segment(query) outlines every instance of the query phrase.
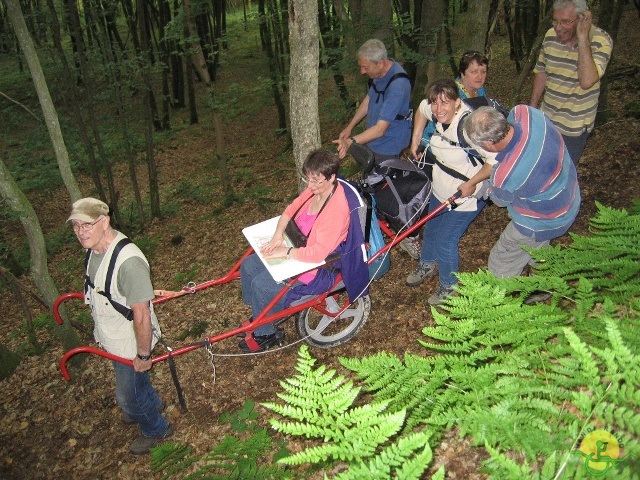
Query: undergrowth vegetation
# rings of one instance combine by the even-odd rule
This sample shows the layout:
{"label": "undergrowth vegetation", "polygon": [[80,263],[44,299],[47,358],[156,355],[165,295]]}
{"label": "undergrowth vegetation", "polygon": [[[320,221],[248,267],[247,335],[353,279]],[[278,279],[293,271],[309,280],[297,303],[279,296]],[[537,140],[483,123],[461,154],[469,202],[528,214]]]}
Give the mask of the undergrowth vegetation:
{"label": "undergrowth vegetation", "polygon": [[[488,458],[481,467],[494,479],[607,478],[640,479],[640,300],[640,210],[637,201],[630,212],[599,206],[588,236],[573,235],[570,247],[552,247],[531,253],[539,263],[534,276],[499,280],[485,272],[460,274],[459,294],[433,313],[436,325],[423,328],[425,356],[406,354],[403,359],[385,352],[362,358],[340,358],[341,364],[353,373],[348,376],[315,364],[306,346],[300,348],[296,375],[281,382],[280,401],[262,405],[277,415],[269,420],[273,429],[297,444],[296,453],[271,459],[270,445],[237,458],[236,447],[265,434],[265,430],[244,433],[232,443],[223,467],[185,454],[170,472],[158,459],[184,451],[184,445],[168,444],[154,454],[154,467],[168,478],[194,463],[201,469],[185,478],[204,478],[205,473],[239,472],[245,462],[263,458],[267,465],[305,466],[305,474],[297,470],[257,471],[253,478],[307,478],[310,468],[319,469],[328,478],[424,478],[437,448],[445,430],[453,429],[487,451]],[[552,293],[551,302],[528,305],[524,300],[536,290]],[[445,478],[442,465],[431,478]],[[219,453],[227,439],[211,451]],[[223,478],[245,478],[234,474]]]}

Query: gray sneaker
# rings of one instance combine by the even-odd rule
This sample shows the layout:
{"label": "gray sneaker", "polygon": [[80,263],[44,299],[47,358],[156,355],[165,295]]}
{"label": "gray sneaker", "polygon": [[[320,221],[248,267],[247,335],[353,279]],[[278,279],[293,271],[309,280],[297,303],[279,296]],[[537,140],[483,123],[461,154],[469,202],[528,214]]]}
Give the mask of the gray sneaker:
{"label": "gray sneaker", "polygon": [[416,286],[421,284],[426,279],[434,277],[436,273],[436,264],[424,264],[420,263],[415,271],[411,273],[407,276],[406,281],[407,285],[412,286]]}
{"label": "gray sneaker", "polygon": [[419,236],[413,237],[408,237],[399,242],[401,249],[408,253],[414,260],[419,260],[421,252],[421,244]]}
{"label": "gray sneaker", "polygon": [[439,286],[438,290],[433,294],[429,297],[427,301],[429,305],[435,306],[439,305],[449,297],[457,295],[457,293],[452,287],[447,287]]}
{"label": "gray sneaker", "polygon": [[[135,420],[130,417],[127,413],[123,412],[121,418],[122,423],[126,425],[131,425],[137,423]],[[162,400],[157,408],[157,409],[159,413],[162,413],[165,407],[164,401],[163,403]]]}
{"label": "gray sneaker", "polygon": [[141,455],[149,453],[150,449],[158,445],[173,434],[173,426],[169,423],[164,433],[160,435],[152,437],[147,437],[142,435],[135,440],[131,445],[129,449],[133,455]]}

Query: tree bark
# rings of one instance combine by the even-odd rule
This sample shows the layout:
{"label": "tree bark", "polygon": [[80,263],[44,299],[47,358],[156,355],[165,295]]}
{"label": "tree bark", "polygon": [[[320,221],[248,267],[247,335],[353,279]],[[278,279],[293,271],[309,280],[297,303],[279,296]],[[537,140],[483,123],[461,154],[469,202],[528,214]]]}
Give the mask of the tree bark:
{"label": "tree bark", "polygon": [[[51,310],[55,301],[59,297],[59,293],[48,270],[46,249],[44,237],[36,214],[28,200],[19,188],[2,160],[0,158],[0,194],[10,208],[18,215],[26,233],[30,249],[30,272],[33,280],[40,294]],[[61,327],[56,324],[55,331],[66,350],[80,345],[77,336],[70,323],[63,314],[64,323]]]}
{"label": "tree bark", "polygon": [[[321,146],[318,98],[319,54],[319,36],[317,4],[316,0],[290,0],[289,7],[289,41],[291,53],[291,62],[289,78],[290,88],[290,102],[291,134],[293,145],[294,159],[299,172],[307,155]],[[299,183],[300,191],[304,187],[300,177]]]}
{"label": "tree bark", "polygon": [[445,0],[423,0],[422,8],[423,14],[421,19],[419,48],[419,52],[424,59],[428,62],[426,71],[426,75],[419,70],[417,75],[415,85],[412,94],[412,104],[417,105],[424,96],[424,88],[427,84],[436,80],[440,74],[440,54],[441,50],[444,45],[443,33],[444,15],[446,14],[445,5]]}
{"label": "tree bark", "polygon": [[469,7],[467,15],[468,21],[465,27],[466,32],[465,45],[467,50],[476,50],[484,53],[485,51],[490,9],[492,0],[475,0],[469,3]]}
{"label": "tree bark", "polygon": [[58,165],[63,181],[72,201],[82,198],[82,194],[71,170],[68,153],[61,130],[56,110],[51,97],[38,56],[24,19],[20,5],[18,0],[6,0],[7,12],[20,46],[23,52],[30,71],[43,113],[56,156]]}

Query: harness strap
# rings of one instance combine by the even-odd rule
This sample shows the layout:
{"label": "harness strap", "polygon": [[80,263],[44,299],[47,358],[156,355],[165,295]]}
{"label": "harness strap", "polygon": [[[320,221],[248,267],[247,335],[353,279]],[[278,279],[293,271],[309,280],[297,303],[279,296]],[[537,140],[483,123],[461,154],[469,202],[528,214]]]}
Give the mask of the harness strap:
{"label": "harness strap", "polygon": [[[385,92],[389,86],[395,79],[400,78],[405,78],[409,80],[409,76],[404,72],[397,72],[391,77],[385,86],[382,90],[378,90],[375,84],[372,79],[369,79],[368,84],[369,88],[373,88],[374,92],[377,94],[376,98],[375,103],[378,103],[381,95],[384,101]],[[413,116],[413,111],[410,109],[408,114],[406,115],[397,114],[395,120],[411,120]]]}
{"label": "harness strap", "polygon": [[470,180],[470,178],[459,172],[441,163],[434,155],[433,157],[437,166],[446,173],[451,176],[466,182]]}
{"label": "harness strap", "polygon": [[[134,316],[133,311],[129,308],[113,300],[111,297],[110,287],[117,258],[120,252],[124,247],[133,242],[128,238],[122,238],[115,246],[111,256],[107,271],[105,286],[104,291],[98,291],[97,293],[106,297],[116,311],[125,317],[127,320],[132,321]],[[88,266],[91,253],[91,249],[88,249],[85,258],[85,285],[84,290],[86,295],[89,288],[95,288],[95,286],[89,277],[88,272]]]}

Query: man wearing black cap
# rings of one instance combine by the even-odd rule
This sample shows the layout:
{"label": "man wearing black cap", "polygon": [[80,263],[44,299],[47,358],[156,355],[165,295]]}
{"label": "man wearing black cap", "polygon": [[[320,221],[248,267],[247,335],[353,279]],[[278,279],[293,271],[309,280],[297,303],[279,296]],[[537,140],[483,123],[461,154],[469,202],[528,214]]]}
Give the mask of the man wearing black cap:
{"label": "man wearing black cap", "polygon": [[87,253],[85,277],[85,303],[90,305],[95,325],[94,338],[107,352],[132,361],[133,366],[114,361],[117,403],[124,412],[122,419],[125,424],[138,423],[143,434],[130,445],[130,452],[136,455],[148,453],[150,448],[158,444],[173,433],[172,425],[160,414],[164,404],[150,383],[148,372],[152,368],[151,353],[161,334],[159,325],[151,303],[154,293],[150,278],[149,265],[143,253],[127,237],[110,226],[109,206],[96,198],[83,198],[73,204],[71,213],[67,221],[72,223],[74,233]]}

